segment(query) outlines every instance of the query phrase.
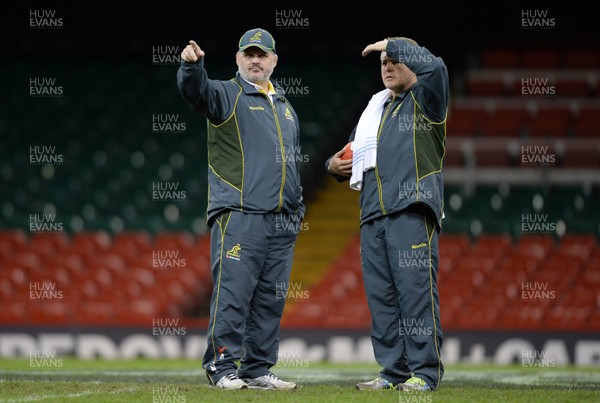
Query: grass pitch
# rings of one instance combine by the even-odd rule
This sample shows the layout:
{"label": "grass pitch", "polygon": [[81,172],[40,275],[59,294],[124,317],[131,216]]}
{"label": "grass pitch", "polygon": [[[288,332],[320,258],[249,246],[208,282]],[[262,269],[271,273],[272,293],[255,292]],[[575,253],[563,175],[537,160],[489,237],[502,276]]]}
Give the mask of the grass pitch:
{"label": "grass pitch", "polygon": [[600,369],[563,367],[526,368],[519,366],[447,366],[441,387],[437,392],[409,393],[394,391],[359,391],[354,388],[356,382],[373,379],[380,369],[374,365],[349,365],[311,364],[302,368],[274,367],[272,371],[284,379],[298,382],[298,390],[288,391],[258,390],[225,391],[210,387],[198,361],[182,360],[88,361],[68,358],[63,358],[49,366],[23,359],[0,360],[0,402],[147,402],[276,402],[425,402],[429,403],[456,402],[600,402]]}

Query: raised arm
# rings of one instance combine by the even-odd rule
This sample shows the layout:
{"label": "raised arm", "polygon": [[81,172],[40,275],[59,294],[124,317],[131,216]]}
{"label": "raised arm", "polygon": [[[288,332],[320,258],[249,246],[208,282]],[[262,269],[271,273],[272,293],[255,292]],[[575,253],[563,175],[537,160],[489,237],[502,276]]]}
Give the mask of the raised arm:
{"label": "raised arm", "polygon": [[442,59],[432,54],[428,49],[410,41],[405,39],[386,39],[367,45],[361,54],[364,56],[374,51],[384,52],[392,59],[407,66],[412,72],[416,74],[418,84],[413,91],[419,103],[424,109],[427,118],[436,122],[440,122],[445,119],[447,106],[449,97],[449,82],[447,69]]}
{"label": "raised arm", "polygon": [[181,54],[182,62],[177,74],[177,83],[181,95],[190,105],[194,110],[203,114],[213,123],[217,124],[223,122],[232,112],[234,101],[231,91],[227,91],[226,85],[223,81],[210,80],[204,67],[204,59],[205,53],[195,41],[190,40],[188,45],[184,49]]}

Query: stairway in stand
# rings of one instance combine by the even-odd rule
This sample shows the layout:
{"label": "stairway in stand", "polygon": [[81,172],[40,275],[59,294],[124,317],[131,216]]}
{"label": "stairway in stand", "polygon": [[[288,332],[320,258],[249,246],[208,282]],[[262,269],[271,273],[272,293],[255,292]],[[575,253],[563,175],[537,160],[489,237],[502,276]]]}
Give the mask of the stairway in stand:
{"label": "stairway in stand", "polygon": [[339,183],[329,176],[314,200],[307,206],[303,229],[298,236],[290,281],[290,290],[294,290],[289,295],[286,310],[291,309],[295,302],[301,302],[299,298],[293,298],[299,290],[307,290],[321,278],[328,270],[335,259],[356,236],[359,230],[359,223],[360,211],[358,203],[359,192],[350,189],[347,182]]}

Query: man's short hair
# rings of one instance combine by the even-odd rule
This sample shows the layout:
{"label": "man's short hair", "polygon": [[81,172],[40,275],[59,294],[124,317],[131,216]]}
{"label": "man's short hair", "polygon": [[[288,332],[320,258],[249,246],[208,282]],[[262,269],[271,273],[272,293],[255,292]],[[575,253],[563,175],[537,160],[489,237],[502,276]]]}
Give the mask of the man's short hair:
{"label": "man's short hair", "polygon": [[414,39],[406,37],[402,37],[398,36],[400,37],[390,37],[386,39],[391,40],[403,40],[413,45],[418,46],[419,46],[417,42]]}

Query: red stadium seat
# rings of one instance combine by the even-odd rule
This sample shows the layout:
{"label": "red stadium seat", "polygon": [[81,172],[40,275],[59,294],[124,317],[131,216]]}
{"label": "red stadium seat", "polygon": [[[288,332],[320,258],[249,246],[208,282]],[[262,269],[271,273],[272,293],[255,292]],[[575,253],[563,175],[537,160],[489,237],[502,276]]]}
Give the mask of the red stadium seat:
{"label": "red stadium seat", "polygon": [[30,324],[31,301],[8,301],[2,304],[2,309],[0,309],[0,324],[7,325],[11,325]]}
{"label": "red stadium seat", "polygon": [[595,49],[570,49],[565,51],[564,56],[564,67],[568,69],[588,69],[592,70],[596,69],[600,69],[600,52]]}
{"label": "red stadium seat", "polygon": [[520,256],[531,256],[541,261],[545,259],[557,246],[555,239],[550,235],[523,235],[518,239],[515,251],[515,255]]}
{"label": "red stadium seat", "polygon": [[481,52],[481,67],[485,69],[515,69],[520,67],[520,59],[517,51],[513,49],[486,49]]}
{"label": "red stadium seat", "polygon": [[162,232],[155,236],[154,244],[154,248],[159,249],[166,249],[186,251],[192,249],[194,246],[194,238],[191,234],[183,232],[179,233],[172,233]]}
{"label": "red stadium seat", "polygon": [[77,304],[74,311],[76,323],[87,324],[115,324],[117,321],[117,316],[118,312],[117,305],[108,301],[91,301],[83,301]]}
{"label": "red stadium seat", "polygon": [[501,146],[495,143],[483,142],[475,143],[474,153],[476,167],[509,167],[512,163],[512,158],[508,148],[508,143]]}
{"label": "red stadium seat", "polygon": [[71,316],[70,318],[71,305],[66,301],[54,301],[50,302],[46,301],[38,301],[31,304],[30,319],[31,323],[40,324],[62,325],[69,323]]}
{"label": "red stadium seat", "polygon": [[482,96],[487,97],[500,96],[504,96],[508,95],[510,89],[502,79],[477,78],[473,77],[469,77],[467,80],[467,95],[472,96]]}
{"label": "red stadium seat", "polygon": [[525,131],[525,124],[529,118],[529,113],[524,107],[503,107],[497,109],[492,115],[487,117],[482,123],[482,132],[484,137],[521,137]]}
{"label": "red stadium seat", "polygon": [[535,49],[523,51],[521,57],[522,67],[526,69],[558,69],[561,63],[559,51],[552,49]]}
{"label": "red stadium seat", "polygon": [[575,137],[584,138],[600,138],[600,107],[583,107],[578,113],[574,127],[574,133]]}
{"label": "red stadium seat", "polygon": [[486,116],[486,110],[482,107],[457,107],[455,106],[450,109],[447,120],[447,137],[473,137],[479,135],[481,128],[481,124]]}
{"label": "red stadium seat", "polygon": [[575,256],[580,258],[585,261],[595,253],[598,249],[598,241],[594,235],[580,234],[565,234],[561,240],[557,253],[568,256]]}
{"label": "red stadium seat", "polygon": [[494,257],[507,256],[512,252],[513,246],[513,241],[510,235],[506,234],[482,234],[477,239],[471,249],[469,256],[489,256]]}
{"label": "red stadium seat", "polygon": [[117,234],[113,237],[112,248],[113,251],[121,255],[135,256],[141,254],[148,253],[152,248],[152,241],[149,234],[144,232],[122,232]]}
{"label": "red stadium seat", "polygon": [[0,256],[5,256],[14,254],[20,251],[24,251],[27,247],[28,243],[28,239],[26,233],[21,230],[0,230]]}
{"label": "red stadium seat", "polygon": [[574,168],[584,168],[597,169],[600,165],[600,144],[593,145],[577,143],[567,143],[563,154],[561,158],[563,167]]}
{"label": "red stadium seat", "polygon": [[66,250],[70,247],[70,241],[67,235],[63,231],[58,233],[35,233],[31,235],[29,246],[31,251],[37,254],[48,256],[58,254]]}
{"label": "red stadium seat", "polygon": [[440,256],[446,256],[454,258],[459,258],[467,254],[471,247],[471,242],[468,235],[462,234],[443,234],[438,238],[439,252]]}
{"label": "red stadium seat", "polygon": [[584,98],[592,95],[593,90],[589,82],[584,78],[579,79],[565,78],[557,78],[554,83],[555,89],[555,93],[557,97],[580,97]]}
{"label": "red stadium seat", "polygon": [[456,142],[452,141],[452,142],[449,141],[446,146],[446,150],[444,160],[445,167],[463,167],[465,164],[465,160],[463,151],[461,145]]}
{"label": "red stadium seat", "polygon": [[528,136],[537,138],[541,137],[564,138],[568,137],[572,122],[572,115],[570,110],[566,108],[546,107],[541,107],[533,117],[532,117],[528,126]]}
{"label": "red stadium seat", "polygon": [[111,244],[111,237],[105,232],[98,232],[80,232],[75,234],[72,241],[75,250],[79,252],[86,253],[94,253],[105,252],[110,248]]}

